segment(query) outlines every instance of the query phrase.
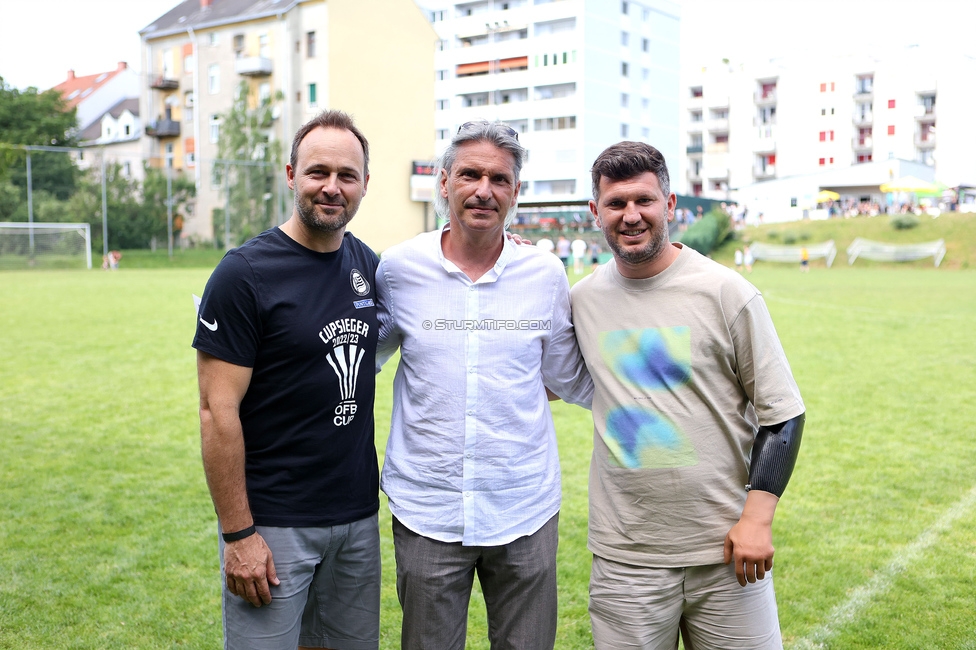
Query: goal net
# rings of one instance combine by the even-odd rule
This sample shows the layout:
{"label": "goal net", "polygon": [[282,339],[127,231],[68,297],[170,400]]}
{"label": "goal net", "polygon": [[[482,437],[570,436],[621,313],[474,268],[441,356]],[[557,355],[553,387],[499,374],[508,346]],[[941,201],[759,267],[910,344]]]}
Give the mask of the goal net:
{"label": "goal net", "polygon": [[802,249],[806,248],[810,260],[819,259],[824,259],[827,267],[831,266],[836,256],[837,250],[833,239],[825,242],[803,246],[793,246],[773,245],[762,243],[754,243],[750,249],[755,260],[760,260],[777,262],[798,263],[802,260]]}
{"label": "goal net", "polygon": [[899,262],[920,260],[928,257],[934,257],[934,265],[938,268],[946,253],[945,241],[941,239],[931,242],[908,244],[892,244],[877,242],[860,238],[855,238],[847,249],[848,264],[852,265],[856,259],[860,257],[875,261]]}
{"label": "goal net", "polygon": [[91,268],[91,246],[90,225],[86,223],[48,223],[0,222],[0,269],[47,268]]}

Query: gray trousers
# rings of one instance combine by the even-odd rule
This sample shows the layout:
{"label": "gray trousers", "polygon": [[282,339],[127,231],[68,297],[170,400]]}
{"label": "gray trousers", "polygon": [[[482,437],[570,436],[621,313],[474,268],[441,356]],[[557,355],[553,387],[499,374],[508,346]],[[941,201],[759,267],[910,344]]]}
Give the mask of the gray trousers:
{"label": "gray trousers", "polygon": [[464,650],[465,645],[468,609],[474,574],[478,574],[487,609],[489,639],[492,650],[552,650],[555,643],[557,616],[556,555],[558,541],[558,513],[536,532],[501,546],[475,547],[437,541],[415,533],[393,518],[393,531],[396,561],[398,597],[403,611],[401,642],[402,650]]}

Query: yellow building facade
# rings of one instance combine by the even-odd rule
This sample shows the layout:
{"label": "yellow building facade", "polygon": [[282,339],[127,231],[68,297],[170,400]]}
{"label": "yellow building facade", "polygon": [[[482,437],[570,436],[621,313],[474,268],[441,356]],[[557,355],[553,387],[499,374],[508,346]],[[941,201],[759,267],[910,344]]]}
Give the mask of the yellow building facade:
{"label": "yellow building facade", "polygon": [[436,36],[420,9],[410,0],[186,0],[142,30],[143,68],[149,76],[139,105],[147,125],[142,151],[152,166],[169,166],[195,178],[197,194],[191,214],[186,219],[180,236],[184,244],[201,244],[214,241],[240,243],[236,232],[225,238],[220,218],[230,190],[226,170],[230,164],[218,156],[218,142],[241,82],[247,83],[249,107],[269,106],[269,119],[262,126],[269,141],[276,144],[282,157],[269,192],[271,223],[281,223],[291,215],[293,198],[285,183],[285,169],[294,132],[323,109],[342,109],[352,116],[371,144],[370,179],[367,195],[348,229],[379,252],[424,230],[428,207],[409,198],[412,161],[432,159],[434,152],[434,85],[433,62]]}

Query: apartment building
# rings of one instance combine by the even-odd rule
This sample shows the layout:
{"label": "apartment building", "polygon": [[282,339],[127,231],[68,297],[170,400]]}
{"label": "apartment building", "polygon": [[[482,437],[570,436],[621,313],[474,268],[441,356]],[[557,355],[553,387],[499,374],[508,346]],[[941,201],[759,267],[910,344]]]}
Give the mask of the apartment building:
{"label": "apartment building", "polygon": [[671,172],[680,192],[716,199],[728,199],[732,190],[761,181],[847,168],[859,164],[894,159],[919,162],[935,169],[935,178],[948,185],[976,182],[976,131],[971,114],[976,97],[976,61],[967,57],[912,47],[866,55],[826,56],[815,60],[786,58],[742,63],[722,61],[683,75],[681,130],[684,140],[677,173]]}
{"label": "apartment building", "polygon": [[379,251],[424,230],[424,204],[410,199],[411,162],[432,157],[434,147],[432,51],[437,38],[422,12],[408,0],[185,0],[140,32],[143,45],[143,69],[148,71],[142,98],[142,113],[146,123],[145,156],[156,166],[168,165],[194,176],[197,190],[193,214],[186,217],[181,235],[184,240],[204,242],[214,239],[214,210],[222,208],[227,196],[217,149],[221,128],[242,80],[247,83],[252,104],[271,103],[271,123],[264,126],[269,141],[278,141],[283,158],[279,175],[279,222],[291,215],[291,193],[284,188],[285,168],[293,135],[302,124],[326,108],[338,108],[350,113],[371,143],[369,192],[349,230]]}
{"label": "apartment building", "polygon": [[678,161],[679,66],[678,61],[679,5],[667,0],[477,0],[473,1],[417,0],[426,11],[439,37],[435,59],[435,123],[438,152],[443,151],[462,123],[478,120],[501,120],[515,128],[529,155],[522,173],[521,205],[578,203],[591,197],[590,165],[604,147],[622,140],[641,140],[657,146],[669,160]]}

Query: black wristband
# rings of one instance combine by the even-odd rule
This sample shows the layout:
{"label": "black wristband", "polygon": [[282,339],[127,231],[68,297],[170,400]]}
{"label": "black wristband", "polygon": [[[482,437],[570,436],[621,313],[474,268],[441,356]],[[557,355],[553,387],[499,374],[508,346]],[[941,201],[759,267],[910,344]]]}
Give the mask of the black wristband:
{"label": "black wristband", "polygon": [[223,542],[228,543],[241,540],[250,536],[256,533],[256,527],[252,524],[251,526],[239,531],[231,533],[222,533]]}

